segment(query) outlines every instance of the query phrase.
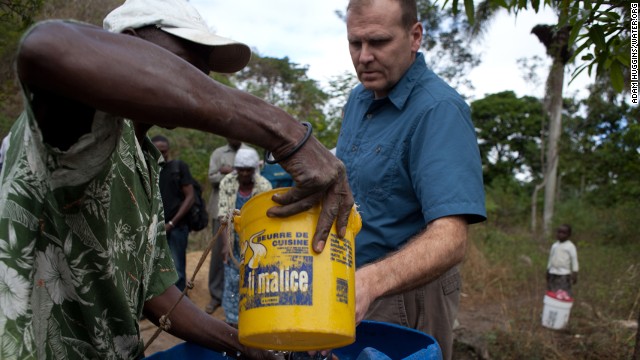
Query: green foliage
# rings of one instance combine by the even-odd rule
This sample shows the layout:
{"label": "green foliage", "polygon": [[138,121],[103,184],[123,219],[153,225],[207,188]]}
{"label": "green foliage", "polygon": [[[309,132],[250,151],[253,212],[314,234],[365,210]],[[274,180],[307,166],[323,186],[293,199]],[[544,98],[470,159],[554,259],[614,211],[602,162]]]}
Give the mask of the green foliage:
{"label": "green foliage", "polygon": [[622,246],[632,243],[636,245],[640,245],[640,238],[637,231],[636,224],[638,220],[638,205],[637,201],[629,201],[611,205],[603,206],[600,204],[594,204],[587,200],[576,198],[560,202],[557,207],[556,219],[558,224],[563,223],[570,223],[574,229],[574,233],[579,233],[586,242],[608,245]]}
{"label": "green foliage", "polygon": [[530,194],[529,187],[518,182],[512,177],[496,177],[490,182],[485,182],[487,221],[493,225],[500,227],[521,227],[526,228],[528,223],[527,217],[530,212]]}
{"label": "green foliage", "polygon": [[496,178],[503,177],[510,179],[517,174],[528,173],[537,181],[542,171],[542,165],[540,157],[541,130],[545,128],[546,120],[541,101],[529,96],[518,98],[511,90],[489,95],[484,98],[471,103],[471,116],[477,129],[480,149],[482,155],[485,180],[486,184],[491,184]]}
{"label": "green foliage", "polygon": [[[604,1],[596,0],[574,1],[538,0],[522,0],[516,1],[494,0],[485,0],[480,2],[479,7],[503,8],[517,15],[520,11],[531,9],[538,13],[541,5],[550,7],[556,10],[560,20],[557,25],[559,29],[568,26],[571,30],[569,38],[569,48],[576,47],[574,56],[585,62],[574,71],[574,77],[586,69],[590,75],[595,68],[597,77],[608,77],[614,89],[618,92],[622,92],[625,88],[625,75],[630,69],[630,52],[631,30],[630,7],[631,1],[625,0]],[[465,12],[470,23],[474,23],[475,4],[473,0],[464,0]],[[452,0],[452,9],[455,13],[459,12],[458,5],[459,0]],[[443,0],[443,8],[450,0]]]}
{"label": "green foliage", "polygon": [[255,53],[247,67],[234,75],[230,79],[238,88],[248,92],[270,103],[283,109],[300,121],[308,121],[314,126],[314,134],[323,144],[328,145],[336,138],[338,129],[326,122],[326,116],[324,112],[325,106],[328,100],[328,95],[321,89],[316,81],[309,78],[307,74],[308,67],[293,63],[286,57],[280,59],[271,57],[263,57]]}
{"label": "green foliage", "polygon": [[[19,40],[26,29],[37,21],[47,19],[74,19],[101,26],[103,17],[117,5],[121,4],[121,0],[1,0],[0,5],[0,112],[12,121],[21,111],[21,99],[19,95],[18,83],[15,79],[13,63]],[[4,131],[5,125],[4,120],[0,125],[0,130]]]}
{"label": "green foliage", "polygon": [[640,150],[640,113],[638,107],[631,107],[608,89],[605,83],[601,82],[592,86],[590,96],[576,105],[585,109],[586,115],[565,118],[565,128],[562,143],[561,171],[562,175],[562,192],[567,196],[583,197],[592,203],[606,206],[618,203],[635,202],[640,198],[640,162],[638,162],[638,154]]}
{"label": "green foliage", "polygon": [[14,100],[14,94],[17,93],[17,87],[13,79],[13,63],[14,55],[17,49],[17,45],[22,34],[32,23],[42,5],[43,0],[7,0],[5,1],[0,1],[0,111],[4,115],[0,120],[0,133],[5,134],[9,127],[3,117],[6,116],[13,117],[17,115],[18,111],[12,103]]}
{"label": "green foliage", "polygon": [[20,32],[30,25],[42,6],[43,0],[4,0],[0,2],[0,27],[4,30]]}
{"label": "green foliage", "polygon": [[358,83],[357,77],[352,72],[345,72],[345,73],[331,77],[328,86],[325,90],[329,97],[326,107],[326,134],[323,138],[323,144],[330,149],[336,146],[337,142],[338,134],[341,125],[343,114],[343,109],[348,99],[348,97],[351,91]]}
{"label": "green foliage", "polygon": [[480,63],[479,54],[473,51],[468,38],[469,28],[469,22],[450,8],[442,8],[437,5],[437,1],[427,0],[418,0],[417,4],[419,21],[423,23],[424,33],[422,46],[425,50],[425,57],[429,67],[453,87],[463,94],[467,90],[473,90],[473,86],[467,76],[470,71]]}
{"label": "green foliage", "polygon": [[[609,88],[603,80],[591,88],[591,94],[587,99],[577,102],[571,99],[564,99],[563,129],[560,145],[558,203],[574,201],[603,208],[626,205],[634,206],[640,196],[640,163],[637,156],[640,151],[640,115],[638,107],[631,107]],[[544,150],[541,146],[546,136],[546,121],[540,100],[530,97],[517,98],[512,91],[488,95],[471,103],[472,117],[477,130],[483,165],[489,215],[498,224],[503,224],[510,214],[526,215],[530,210],[533,186],[541,182]],[[632,219],[624,218],[625,223],[633,224]]]}

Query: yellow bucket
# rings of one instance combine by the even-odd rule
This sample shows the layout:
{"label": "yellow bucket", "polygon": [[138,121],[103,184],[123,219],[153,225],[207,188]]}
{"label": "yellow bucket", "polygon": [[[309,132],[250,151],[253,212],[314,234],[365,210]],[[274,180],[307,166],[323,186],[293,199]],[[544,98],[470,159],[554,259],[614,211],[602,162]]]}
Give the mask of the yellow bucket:
{"label": "yellow bucket", "polygon": [[305,212],[286,218],[267,218],[266,210],[277,204],[270,199],[276,192],[285,192],[289,188],[279,188],[257,195],[249,200],[240,211],[240,215],[234,216],[234,227],[239,236],[241,250],[239,292],[239,339],[242,344],[263,349],[295,351],[330,349],[344,346],[355,342],[355,254],[354,239],[362,224],[358,212],[352,209],[345,238],[339,240],[334,223],[323,252],[319,254],[312,249],[312,239],[320,211],[319,205]]}

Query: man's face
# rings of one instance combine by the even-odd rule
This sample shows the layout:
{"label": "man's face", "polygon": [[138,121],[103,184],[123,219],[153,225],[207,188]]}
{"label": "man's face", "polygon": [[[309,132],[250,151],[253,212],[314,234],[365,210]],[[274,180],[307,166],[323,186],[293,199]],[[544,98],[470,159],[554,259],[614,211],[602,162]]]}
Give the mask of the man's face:
{"label": "man's face", "polygon": [[570,238],[570,233],[569,229],[565,226],[561,226],[557,228],[556,233],[556,237],[560,242],[565,241]]}
{"label": "man's face", "polygon": [[154,144],[158,150],[159,150],[166,162],[167,159],[168,160],[169,145],[166,142],[162,141],[155,141]]}
{"label": "man's face", "polygon": [[242,143],[241,141],[230,138],[226,138],[229,146],[236,151],[241,147]]}
{"label": "man's face", "polygon": [[351,57],[358,77],[364,87],[374,92],[376,98],[385,97],[411,65],[420,46],[422,38],[422,25],[417,22],[408,30],[401,24],[401,11],[399,2],[391,0],[375,0],[369,5],[350,9],[347,14],[347,33]]}
{"label": "man's face", "polygon": [[253,183],[253,177],[256,169],[253,167],[235,167],[235,169],[237,173],[238,182],[241,184],[246,185]]}

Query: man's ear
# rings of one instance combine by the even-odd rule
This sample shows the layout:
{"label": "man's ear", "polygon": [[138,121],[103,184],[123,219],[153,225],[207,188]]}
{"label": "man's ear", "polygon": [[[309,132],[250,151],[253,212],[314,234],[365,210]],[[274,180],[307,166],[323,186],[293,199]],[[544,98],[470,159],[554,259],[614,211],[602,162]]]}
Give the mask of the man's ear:
{"label": "man's ear", "polygon": [[413,52],[417,52],[419,50],[422,43],[423,31],[422,23],[420,22],[416,22],[412,27],[410,31],[411,40],[412,44],[411,48]]}

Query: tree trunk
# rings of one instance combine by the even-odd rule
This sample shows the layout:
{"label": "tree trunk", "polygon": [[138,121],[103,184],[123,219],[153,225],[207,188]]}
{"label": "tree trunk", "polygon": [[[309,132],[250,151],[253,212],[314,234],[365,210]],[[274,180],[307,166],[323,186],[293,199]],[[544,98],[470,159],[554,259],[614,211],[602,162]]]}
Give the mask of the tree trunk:
{"label": "tree trunk", "polygon": [[544,239],[544,235],[540,236],[541,235],[538,230],[537,221],[538,212],[537,207],[538,197],[538,193],[545,185],[545,181],[544,178],[542,183],[536,185],[533,192],[531,202],[531,229],[533,236],[536,241],[540,242]]}
{"label": "tree trunk", "polygon": [[546,85],[546,104],[550,119],[549,134],[547,152],[547,164],[545,174],[544,209],[543,214],[543,230],[544,236],[550,235],[550,228],[554,213],[554,208],[557,178],[558,158],[558,146],[561,134],[564,74],[564,64],[560,58],[554,58]]}

